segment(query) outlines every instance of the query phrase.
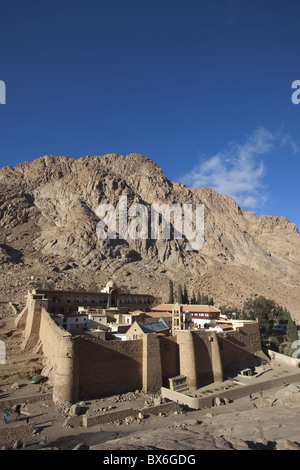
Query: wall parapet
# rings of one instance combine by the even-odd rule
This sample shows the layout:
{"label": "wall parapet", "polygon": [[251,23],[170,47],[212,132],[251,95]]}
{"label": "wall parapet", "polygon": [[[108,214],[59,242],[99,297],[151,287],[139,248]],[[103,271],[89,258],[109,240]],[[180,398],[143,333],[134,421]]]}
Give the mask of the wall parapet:
{"label": "wall parapet", "polygon": [[[199,397],[191,397],[182,393],[178,392],[162,387],[161,390],[161,396],[182,405],[186,405],[193,409],[197,409],[210,408],[214,406],[217,397],[224,399],[228,399],[232,401],[249,395],[281,386],[283,382],[283,377],[278,377],[267,380],[254,382],[248,385],[241,385],[231,389],[220,392],[215,392],[206,397],[201,398]],[[295,383],[300,381],[300,371],[298,373],[287,375],[286,380],[290,383]]]}
{"label": "wall parapet", "polygon": [[52,400],[52,392],[48,393],[43,393],[43,394],[27,396],[14,398],[2,399],[0,401],[0,408],[3,409],[10,408],[20,403],[21,402],[25,404],[41,402],[44,402]]}
{"label": "wall parapet", "polygon": [[181,411],[181,406],[173,401],[170,402],[149,407],[139,409],[127,408],[128,409],[114,411],[100,415],[91,416],[87,414],[82,416],[82,427],[89,427],[100,424],[112,423],[119,420],[123,420],[130,417],[137,418],[141,412],[144,415],[157,415],[160,413],[172,413]]}
{"label": "wall parapet", "polygon": [[272,350],[268,350],[267,353],[271,360],[272,360],[279,363],[285,364],[292,367],[299,368],[300,366],[300,359],[295,358],[288,356],[284,354],[281,354]]}

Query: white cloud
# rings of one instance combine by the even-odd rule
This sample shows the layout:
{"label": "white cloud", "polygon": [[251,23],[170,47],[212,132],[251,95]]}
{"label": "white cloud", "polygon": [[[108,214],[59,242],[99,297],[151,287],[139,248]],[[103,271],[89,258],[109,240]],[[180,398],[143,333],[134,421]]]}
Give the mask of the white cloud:
{"label": "white cloud", "polygon": [[207,157],[202,158],[197,166],[180,179],[181,182],[190,187],[200,187],[204,186],[209,187],[220,193],[232,197],[241,207],[253,210],[265,204],[268,198],[267,193],[267,188],[264,182],[264,178],[267,172],[262,156],[269,154],[276,146],[283,145],[288,145],[292,150],[295,155],[299,150],[297,145],[289,135],[275,134],[270,132],[263,128],[260,128],[247,138],[245,144],[240,144],[236,142],[231,142],[226,150],[219,153],[211,157]]}

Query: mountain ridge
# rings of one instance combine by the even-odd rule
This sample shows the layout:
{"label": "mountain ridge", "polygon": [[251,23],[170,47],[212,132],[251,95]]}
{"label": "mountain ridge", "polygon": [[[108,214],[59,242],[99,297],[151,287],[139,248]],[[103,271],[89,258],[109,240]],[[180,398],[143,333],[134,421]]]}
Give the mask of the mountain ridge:
{"label": "mountain ridge", "polygon": [[[75,159],[65,156],[45,155],[31,162],[23,162],[13,167],[8,166],[0,169],[0,257],[1,263],[0,278],[3,287],[0,297],[12,300],[26,294],[27,287],[38,280],[52,282],[59,286],[102,284],[111,278],[130,288],[150,291],[167,301],[170,278],[175,284],[186,283],[189,293],[200,291],[214,298],[216,305],[241,306],[244,301],[256,295],[263,295],[288,308],[295,319],[300,318],[299,302],[300,298],[300,235],[297,227],[282,216],[258,216],[239,207],[232,198],[219,194],[209,188],[188,188],[182,183],[170,181],[157,164],[147,157],[134,153],[126,156],[111,154],[100,156],[89,155]],[[139,202],[149,208],[151,204],[203,204],[205,212],[204,234],[205,240],[203,248],[197,252],[186,251],[184,240],[99,240],[95,232],[99,218],[95,213],[99,204],[108,203],[117,208],[120,196],[127,196],[129,205]]]}

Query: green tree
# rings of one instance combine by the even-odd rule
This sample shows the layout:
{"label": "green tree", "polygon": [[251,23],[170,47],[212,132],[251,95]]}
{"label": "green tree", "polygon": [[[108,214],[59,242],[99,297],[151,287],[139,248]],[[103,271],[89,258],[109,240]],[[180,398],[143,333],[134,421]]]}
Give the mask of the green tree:
{"label": "green tree", "polygon": [[42,288],[48,290],[55,290],[55,283],[53,281],[49,281],[45,280],[47,281],[43,281]]}
{"label": "green tree", "polygon": [[126,294],[130,294],[130,290],[128,286],[126,285],[121,285],[120,288],[120,292]]}
{"label": "green tree", "polygon": [[261,331],[263,335],[268,335],[272,332],[274,321],[276,317],[276,304],[274,300],[268,299],[262,296],[260,296],[254,299],[250,299],[249,301],[245,302],[242,315],[246,319],[254,320],[258,319]]}
{"label": "green tree", "polygon": [[295,323],[292,319],[290,315],[289,316],[287,326],[286,334],[288,339],[291,343],[299,339],[298,334],[297,328]]}
{"label": "green tree", "polygon": [[184,304],[188,304],[189,302],[188,294],[187,289],[185,284],[184,283],[183,298],[183,302]]}
{"label": "green tree", "polygon": [[171,304],[174,304],[174,295],[173,282],[171,279],[169,282],[169,302],[167,303]]}
{"label": "green tree", "polygon": [[218,308],[220,308],[222,315],[226,315],[230,318],[236,319],[236,318],[241,316],[241,312],[239,308],[235,306],[232,306],[222,305]]}
{"label": "green tree", "polygon": [[182,288],[181,284],[179,284],[178,289],[178,296],[177,301],[179,304],[183,304],[183,297]]}
{"label": "green tree", "polygon": [[[242,312],[242,318],[254,320],[258,319],[260,326],[261,333],[266,337],[271,334],[274,326],[280,323],[284,323],[288,324],[289,320],[291,323],[290,315],[286,308],[278,305],[275,301],[271,299],[267,299],[262,296],[260,296],[255,299],[248,300],[244,305]],[[290,323],[289,327],[292,335],[292,330],[297,328]]]}
{"label": "green tree", "polygon": [[283,306],[278,306],[277,309],[277,318],[279,322],[279,323],[286,324],[287,324],[290,317],[290,313],[285,306],[285,308],[281,307]]}
{"label": "green tree", "polygon": [[99,287],[97,283],[93,281],[89,286],[88,290],[91,292],[99,292]]}
{"label": "green tree", "polygon": [[197,304],[200,305],[201,303],[201,296],[200,291],[198,291],[197,296]]}
{"label": "green tree", "polygon": [[279,348],[280,344],[279,340],[276,336],[272,336],[272,334],[268,339],[269,342],[271,346],[271,349],[275,351],[279,352]]}

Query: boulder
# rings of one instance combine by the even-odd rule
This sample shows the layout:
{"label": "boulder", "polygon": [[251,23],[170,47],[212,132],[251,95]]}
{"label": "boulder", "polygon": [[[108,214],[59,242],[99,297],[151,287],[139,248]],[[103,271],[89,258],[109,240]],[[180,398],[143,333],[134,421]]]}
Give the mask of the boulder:
{"label": "boulder", "polygon": [[224,400],[222,398],[218,397],[216,397],[215,401],[215,405],[218,406],[220,406],[224,404]]}
{"label": "boulder", "polygon": [[86,408],[78,404],[75,404],[71,406],[69,412],[70,416],[79,416],[85,413],[86,409]]}
{"label": "boulder", "polygon": [[87,444],[83,443],[80,443],[76,445],[73,449],[74,450],[89,450],[89,448]]}
{"label": "boulder", "polygon": [[280,439],[276,441],[276,450],[300,450],[300,445],[296,442],[291,441],[287,439]]}
{"label": "boulder", "polygon": [[18,439],[18,440],[14,442],[13,447],[13,449],[19,449],[23,447],[23,445],[22,441]]}

